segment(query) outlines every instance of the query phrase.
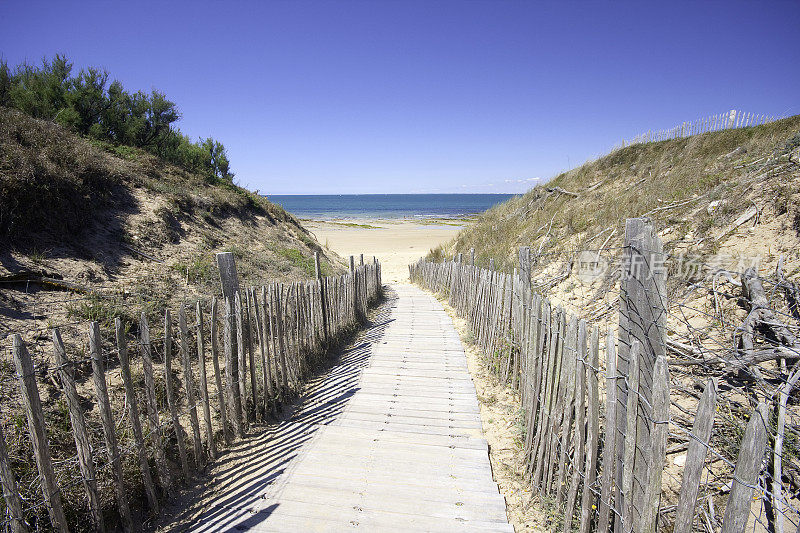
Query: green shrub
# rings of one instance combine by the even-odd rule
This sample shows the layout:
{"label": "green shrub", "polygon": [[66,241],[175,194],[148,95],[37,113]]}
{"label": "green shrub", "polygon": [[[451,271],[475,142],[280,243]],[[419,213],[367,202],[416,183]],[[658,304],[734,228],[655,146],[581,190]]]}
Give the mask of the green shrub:
{"label": "green shrub", "polygon": [[0,59],[0,106],[15,108],[33,117],[55,122],[89,138],[109,143],[114,147],[124,147],[117,152],[117,148],[111,149],[122,157],[129,158],[136,154],[125,148],[133,147],[143,149],[190,171],[204,174],[210,181],[217,178],[232,181],[233,175],[224,145],[211,137],[194,142],[172,125],[182,117],[175,104],[159,91],[130,93],[116,80],[108,84],[109,74],[105,71],[91,67],[72,75],[73,65],[65,56],[57,55],[51,60],[44,59],[39,67],[24,62],[13,69]]}

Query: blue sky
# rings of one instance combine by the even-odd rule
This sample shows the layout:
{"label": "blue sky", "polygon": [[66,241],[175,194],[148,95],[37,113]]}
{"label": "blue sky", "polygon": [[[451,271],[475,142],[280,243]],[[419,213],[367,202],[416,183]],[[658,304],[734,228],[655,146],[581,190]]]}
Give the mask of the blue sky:
{"label": "blue sky", "polygon": [[177,103],[184,116],[178,126],[191,137],[212,136],[225,142],[239,183],[265,193],[518,192],[569,167],[602,154],[623,138],[731,109],[778,115],[800,114],[800,2],[596,2],[428,1],[210,2],[44,2],[4,0],[0,3],[0,55],[13,64],[63,52],[79,66],[102,66],[131,90],[157,88]]}

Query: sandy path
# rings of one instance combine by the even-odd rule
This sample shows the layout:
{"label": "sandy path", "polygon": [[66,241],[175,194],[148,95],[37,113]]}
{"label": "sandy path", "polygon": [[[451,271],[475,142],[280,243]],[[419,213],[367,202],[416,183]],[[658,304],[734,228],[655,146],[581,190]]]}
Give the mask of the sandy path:
{"label": "sandy path", "polygon": [[[304,221],[303,225],[316,235],[317,239],[344,258],[363,253],[366,260],[376,256],[382,265],[383,282],[403,282],[408,280],[408,265],[426,255],[430,249],[447,242],[453,238],[463,226],[428,224],[422,224],[411,221],[349,220],[345,222],[328,222]],[[347,227],[346,223],[361,225]]]}

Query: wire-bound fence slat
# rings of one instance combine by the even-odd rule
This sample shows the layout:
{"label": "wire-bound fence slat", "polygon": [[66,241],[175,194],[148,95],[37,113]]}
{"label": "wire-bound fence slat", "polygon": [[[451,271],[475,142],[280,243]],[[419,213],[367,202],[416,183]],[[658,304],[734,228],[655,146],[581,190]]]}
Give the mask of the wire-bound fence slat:
{"label": "wire-bound fence slat", "polygon": [[204,332],[205,327],[202,307],[199,300],[196,305],[196,311],[197,329],[196,333],[197,341],[197,351],[200,385],[200,389],[204,418],[204,425],[209,457],[212,461],[216,459],[217,455],[217,451],[215,442],[209,397],[207,377]]}
{"label": "wire-bound fence slat", "polygon": [[182,302],[179,308],[179,322],[180,350],[183,368],[183,377],[186,400],[188,407],[190,423],[192,431],[193,453],[194,466],[197,470],[201,469],[203,462],[203,451],[197,409],[197,398],[191,361],[191,352],[189,348],[189,335],[185,309],[186,305]]}
{"label": "wire-bound fence slat", "polygon": [[138,457],[147,499],[153,514],[158,514],[160,508],[149,465],[147,453],[144,441],[138,406],[132,378],[124,326],[121,320],[118,316],[115,320],[115,334],[118,354],[125,393],[130,412],[130,418],[136,446],[136,452]]}
{"label": "wire-bound fence slat", "polygon": [[148,319],[142,311],[139,323],[139,342],[144,378],[146,403],[148,423],[153,444],[158,481],[163,490],[169,494],[173,487],[172,480],[169,474],[166,458],[165,443],[162,437],[161,426],[155,389],[155,378],[153,370],[152,349],[150,337]]}
{"label": "wire-bound fence slat", "polygon": [[178,450],[180,463],[185,480],[190,478],[191,472],[185,447],[184,438],[185,433],[180,423],[178,415],[177,399],[175,397],[172,366],[172,354],[171,311],[165,309],[164,328],[164,377],[168,407]]}
{"label": "wire-bound fence slat", "polygon": [[12,336],[12,352],[20,385],[22,399],[27,419],[34,455],[41,478],[41,488],[51,522],[54,528],[63,532],[69,531],[64,514],[60,491],[55,476],[45,426],[44,416],[35,377],[33,363],[29,353],[21,338],[17,333]]}
{"label": "wire-bound fence slat", "polygon": [[54,357],[58,375],[66,401],[69,412],[73,435],[77,450],[79,467],[81,471],[83,485],[87,496],[90,511],[96,530],[100,532],[105,532],[105,528],[97,484],[95,466],[92,456],[92,451],[86,427],[84,414],[74,380],[71,364],[67,357],[66,352],[59,329],[55,328],[53,332]]}
{"label": "wire-bound fence slat", "polygon": [[100,331],[98,322],[94,321],[89,324],[89,339],[92,368],[92,374],[103,430],[109,460],[112,466],[113,480],[117,503],[123,527],[126,531],[130,531],[134,528],[128,500],[116,430],[107,388],[101,343]]}
{"label": "wire-bound fence slat", "polygon": [[699,403],[697,414],[691,432],[684,469],[681,490],[678,502],[674,527],[676,531],[690,531],[694,520],[697,499],[703,467],[707,454],[709,440],[711,435],[717,398],[717,390],[715,380],[709,379]]}
{"label": "wire-bound fence slat", "polygon": [[757,484],[767,442],[767,426],[769,419],[765,402],[761,401],[751,416],[745,431],[733,476],[732,486],[726,507],[721,533],[743,533],[747,525],[754,488]]}
{"label": "wire-bound fence slat", "polygon": [[2,484],[2,493],[9,512],[9,525],[12,533],[27,533],[28,529],[24,519],[21,500],[16,481],[15,475],[10,466],[5,437],[2,428],[0,424],[0,484]]}

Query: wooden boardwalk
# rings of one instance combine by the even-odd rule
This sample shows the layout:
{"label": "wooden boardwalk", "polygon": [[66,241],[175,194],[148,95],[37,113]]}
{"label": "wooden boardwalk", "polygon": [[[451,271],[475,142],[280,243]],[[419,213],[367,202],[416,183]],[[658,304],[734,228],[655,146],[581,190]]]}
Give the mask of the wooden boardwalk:
{"label": "wooden boardwalk", "polygon": [[475,389],[468,373],[465,354],[452,322],[437,300],[412,285],[393,286],[384,305],[369,327],[343,356],[340,363],[310,383],[295,411],[285,421],[233,449],[213,471],[213,486],[195,519],[178,527],[194,531],[404,531],[514,531],[507,521],[504,499],[493,480],[486,442],[483,438]]}

